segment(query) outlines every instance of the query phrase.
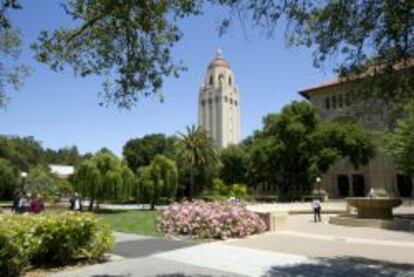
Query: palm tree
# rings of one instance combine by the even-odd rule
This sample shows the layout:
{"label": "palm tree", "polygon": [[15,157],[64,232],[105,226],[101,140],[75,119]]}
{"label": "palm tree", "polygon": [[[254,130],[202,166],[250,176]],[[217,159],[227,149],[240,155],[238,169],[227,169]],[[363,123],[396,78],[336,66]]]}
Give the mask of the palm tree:
{"label": "palm tree", "polygon": [[188,164],[190,168],[190,185],[189,196],[191,200],[198,190],[195,190],[194,181],[194,172],[201,172],[205,173],[209,170],[215,168],[219,162],[217,153],[212,139],[208,135],[206,131],[200,127],[193,126],[186,126],[186,134],[179,133],[178,158],[182,161]]}

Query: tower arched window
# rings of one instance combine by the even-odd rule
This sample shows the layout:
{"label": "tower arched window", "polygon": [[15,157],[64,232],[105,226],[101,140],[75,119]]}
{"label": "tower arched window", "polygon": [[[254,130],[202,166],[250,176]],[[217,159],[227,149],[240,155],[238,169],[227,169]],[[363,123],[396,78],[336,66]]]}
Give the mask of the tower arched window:
{"label": "tower arched window", "polygon": [[225,79],[224,75],[222,74],[221,73],[218,77],[220,87],[222,87],[225,81],[224,79]]}
{"label": "tower arched window", "polygon": [[209,85],[213,86],[214,84],[214,79],[212,75],[211,75],[209,79]]}
{"label": "tower arched window", "polygon": [[228,97],[226,96],[225,95],[224,100],[227,104],[228,100]]}
{"label": "tower arched window", "polygon": [[332,108],[335,109],[336,109],[337,105],[337,99],[336,95],[333,95],[332,98]]}
{"label": "tower arched window", "polygon": [[325,102],[325,106],[327,110],[329,110],[331,106],[331,102],[329,97],[326,97]]}
{"label": "tower arched window", "polygon": [[233,100],[234,99],[230,98],[230,104],[233,104]]}
{"label": "tower arched window", "polygon": [[232,86],[232,78],[233,77],[229,76],[228,81],[229,86]]}
{"label": "tower arched window", "polygon": [[234,102],[235,107],[236,106],[238,106],[238,101],[236,99]]}

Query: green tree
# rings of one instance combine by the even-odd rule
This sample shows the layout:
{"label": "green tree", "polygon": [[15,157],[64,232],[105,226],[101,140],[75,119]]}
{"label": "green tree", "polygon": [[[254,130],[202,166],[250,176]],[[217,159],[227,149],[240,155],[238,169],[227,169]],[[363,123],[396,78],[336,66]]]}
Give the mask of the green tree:
{"label": "green tree", "polygon": [[83,161],[77,166],[73,180],[74,180],[75,187],[81,194],[81,195],[90,199],[90,204],[89,209],[92,210],[94,205],[99,209],[100,204],[105,201],[130,201],[131,196],[135,196],[135,176],[131,170],[118,158],[108,150],[105,149],[98,152],[91,158]]}
{"label": "green tree", "polygon": [[11,87],[17,90],[21,85],[23,80],[30,72],[29,68],[23,64],[19,64],[18,61],[21,51],[21,33],[19,29],[13,27],[8,16],[8,11],[21,9],[21,7],[17,0],[0,0],[0,53],[3,57],[0,61],[0,108],[4,108],[6,106],[8,99],[6,92]]}
{"label": "green tree", "polygon": [[290,200],[311,192],[313,187],[315,178],[325,173],[334,162],[341,158],[348,157],[355,167],[365,164],[375,155],[374,146],[369,132],[354,123],[322,123],[316,114],[316,110],[311,104],[304,102],[295,102],[283,108],[281,114],[271,114],[265,117],[263,130],[256,133],[249,147],[249,167],[252,175],[258,180],[272,184],[277,184],[280,201]]}
{"label": "green tree", "polygon": [[396,128],[386,136],[386,150],[390,155],[396,164],[399,170],[403,172],[408,176],[414,176],[414,112],[414,103],[410,103],[406,108],[406,113],[407,117],[399,121]]}
{"label": "green tree", "polygon": [[52,149],[46,149],[44,152],[44,162],[50,164],[59,164],[72,165],[76,166],[80,161],[82,157],[81,156],[77,147],[78,146],[69,146],[71,147],[67,147],[61,148],[56,151]]}
{"label": "green tree", "polygon": [[[406,99],[412,99],[414,95],[414,68],[411,63],[414,56],[414,6],[412,1],[387,0],[381,1],[323,1],[305,0],[293,1],[273,0],[267,1],[245,0],[215,0],[216,3],[229,7],[233,13],[250,22],[255,26],[261,27],[268,31],[269,37],[279,30],[279,22],[288,26],[285,33],[286,39],[289,45],[309,47],[314,50],[314,65],[320,67],[327,60],[331,62],[332,58],[336,59],[338,65],[336,69],[342,76],[349,77],[354,80],[360,77],[366,77],[363,84],[359,84],[358,95],[370,98],[374,97],[386,100],[384,104],[406,103]],[[222,27],[226,29],[232,21],[231,15],[223,21]],[[406,70],[400,69],[406,66]]]}
{"label": "green tree", "polygon": [[123,195],[122,199],[128,201],[132,200],[130,199],[135,199],[136,201],[137,193],[137,178],[133,171],[127,166],[125,162],[123,162],[121,166],[121,174],[123,182],[122,190],[121,194]]}
{"label": "green tree", "polygon": [[123,147],[123,156],[128,165],[131,170],[136,171],[141,167],[149,165],[156,155],[163,155],[169,158],[173,158],[175,153],[175,147],[176,137],[167,137],[163,134],[151,134],[143,137],[129,140]]}
{"label": "green tree", "polygon": [[[33,45],[38,60],[50,66],[52,70],[59,71],[68,65],[80,76],[84,77],[94,75],[108,77],[104,82],[102,95],[105,100],[124,108],[129,108],[142,96],[159,95],[165,77],[173,76],[177,77],[184,67],[172,61],[171,56],[171,49],[182,36],[176,20],[199,12],[199,1],[187,0],[158,1],[112,0],[70,0],[63,3],[63,8],[76,24],[71,28],[57,28],[54,32],[50,33],[46,30],[41,33],[37,44]],[[110,77],[115,79],[112,83]]]}
{"label": "green tree", "polygon": [[74,182],[75,189],[84,197],[88,197],[90,202],[89,203],[89,210],[92,211],[96,200],[102,199],[102,180],[101,175],[95,163],[92,159],[88,159],[90,160],[85,160],[80,163],[76,168],[75,173],[73,178]]}
{"label": "green tree", "polygon": [[188,125],[186,134],[179,133],[178,155],[178,159],[188,167],[190,172],[190,176],[189,197],[191,198],[199,194],[203,189],[200,185],[196,187],[194,182],[196,174],[201,174],[201,176],[206,177],[208,173],[213,171],[218,166],[219,162],[218,156],[212,140],[204,129],[197,127],[193,126],[189,127]]}
{"label": "green tree", "polygon": [[149,166],[140,169],[138,176],[138,181],[140,188],[139,192],[141,193],[149,200],[152,211],[155,207],[155,204],[159,202],[161,196],[170,199],[174,197],[177,189],[178,179],[178,172],[177,167],[175,161],[171,160],[166,157],[162,155],[157,155],[153,160]]}
{"label": "green tree", "polygon": [[22,171],[28,171],[32,167],[39,164],[43,164],[43,149],[40,143],[30,136],[26,137],[0,136],[0,157],[8,160],[18,169]]}
{"label": "green tree", "polygon": [[38,165],[29,170],[28,174],[27,179],[25,190],[33,194],[41,194],[46,197],[55,196],[59,193],[57,185],[56,179],[51,175],[50,170],[47,166],[42,165]]}
{"label": "green tree", "polygon": [[220,162],[221,162],[220,173],[219,172],[220,177],[225,183],[230,184],[243,183],[247,183],[247,165],[246,167],[247,157],[246,148],[242,145],[230,145],[219,152]]}
{"label": "green tree", "polygon": [[12,165],[10,162],[4,159],[0,158],[0,199],[12,199],[16,190],[17,190],[17,181],[18,183],[17,171]]}
{"label": "green tree", "polygon": [[[184,68],[181,63],[174,63],[171,58],[171,50],[182,37],[178,24],[180,19],[200,14],[207,3],[212,3],[220,7],[229,8],[231,14],[222,21],[222,31],[228,27],[235,15],[257,27],[263,27],[270,36],[279,29],[279,20],[287,27],[286,35],[288,44],[308,47],[314,49],[314,65],[319,66],[331,57],[339,57],[337,71],[346,76],[367,76],[367,69],[371,68],[374,78],[368,78],[366,89],[361,89],[364,94],[401,103],[413,97],[413,66],[406,70],[400,70],[402,66],[410,66],[414,52],[414,6],[411,1],[394,0],[374,1],[323,1],[303,0],[293,1],[271,0],[267,1],[245,0],[181,0],[159,1],[111,0],[66,0],[62,5],[64,10],[75,22],[70,28],[56,28],[53,32],[43,31],[40,35],[37,43],[33,45],[37,60],[47,64],[52,70],[60,71],[69,66],[80,76],[84,77],[94,75],[108,77],[104,80],[102,95],[104,100],[128,108],[134,105],[142,96],[161,95],[163,80],[169,76],[177,76]],[[6,54],[20,45],[20,39],[11,25],[6,10],[22,8],[17,0],[2,0],[0,14],[1,31],[3,35],[2,44],[6,45]],[[8,73],[1,76],[13,76]],[[110,76],[114,76],[113,83]]]}
{"label": "green tree", "polygon": [[109,151],[105,150],[97,152],[92,159],[100,173],[101,179],[101,188],[100,192],[97,197],[97,206],[99,209],[99,203],[108,200],[112,201],[119,200],[119,195],[122,190],[123,182],[122,178],[121,165],[121,161],[114,155]]}

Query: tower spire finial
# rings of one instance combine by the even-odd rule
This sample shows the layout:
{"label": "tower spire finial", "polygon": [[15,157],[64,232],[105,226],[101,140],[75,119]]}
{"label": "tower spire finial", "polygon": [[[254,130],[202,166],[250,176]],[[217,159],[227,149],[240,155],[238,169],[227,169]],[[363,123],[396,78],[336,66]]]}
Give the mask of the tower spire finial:
{"label": "tower spire finial", "polygon": [[222,49],[218,48],[216,51],[216,58],[223,58],[223,53]]}

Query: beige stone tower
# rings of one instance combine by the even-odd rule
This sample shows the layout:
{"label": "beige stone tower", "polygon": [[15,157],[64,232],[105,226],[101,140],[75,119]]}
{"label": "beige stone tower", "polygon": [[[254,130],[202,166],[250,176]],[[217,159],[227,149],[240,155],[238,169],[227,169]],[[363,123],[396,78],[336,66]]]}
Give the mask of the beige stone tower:
{"label": "beige stone tower", "polygon": [[238,89],[236,85],[234,76],[227,61],[224,58],[221,50],[218,50],[215,57],[208,67],[207,73],[204,82],[201,86],[199,96],[199,100],[198,125],[204,128],[214,140],[217,147],[223,148],[230,144],[237,144],[240,139],[240,117],[239,94]]}

